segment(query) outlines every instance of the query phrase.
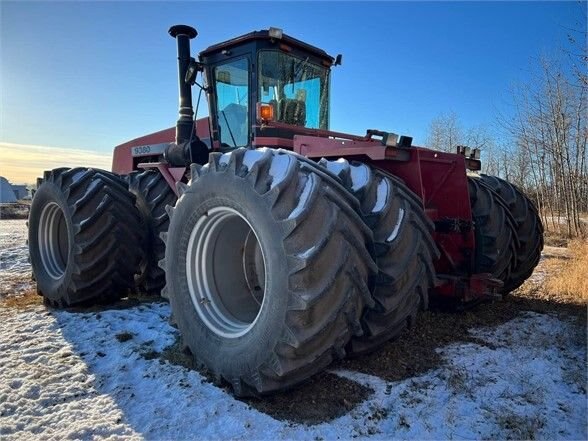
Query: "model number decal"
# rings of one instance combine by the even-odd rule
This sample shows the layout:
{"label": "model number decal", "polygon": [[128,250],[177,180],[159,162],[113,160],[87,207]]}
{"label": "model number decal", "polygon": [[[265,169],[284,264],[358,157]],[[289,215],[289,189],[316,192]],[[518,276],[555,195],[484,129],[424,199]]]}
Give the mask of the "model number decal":
{"label": "model number decal", "polygon": [[151,150],[150,146],[141,146],[137,147],[133,147],[133,156],[137,156],[149,154],[151,151]]}
{"label": "model number decal", "polygon": [[166,143],[160,143],[162,144],[157,144],[137,146],[131,148],[131,153],[133,157],[141,156],[158,155],[163,154],[166,148],[170,144]]}

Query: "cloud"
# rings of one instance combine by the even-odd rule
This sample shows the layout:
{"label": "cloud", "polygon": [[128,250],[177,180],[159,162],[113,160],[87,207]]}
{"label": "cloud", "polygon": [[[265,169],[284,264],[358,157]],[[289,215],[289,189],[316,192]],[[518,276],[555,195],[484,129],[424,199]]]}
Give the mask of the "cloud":
{"label": "cloud", "polygon": [[0,176],[3,176],[13,183],[35,183],[37,177],[43,176],[43,171],[61,167],[85,166],[110,170],[112,163],[112,154],[79,149],[74,149],[0,142]]}

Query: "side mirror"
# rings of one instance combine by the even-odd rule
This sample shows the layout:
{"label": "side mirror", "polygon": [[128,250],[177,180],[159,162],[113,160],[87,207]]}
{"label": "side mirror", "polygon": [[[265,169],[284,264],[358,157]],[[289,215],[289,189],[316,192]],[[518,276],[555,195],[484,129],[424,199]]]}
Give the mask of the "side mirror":
{"label": "side mirror", "polygon": [[336,57],[334,64],[334,66],[337,66],[342,64],[342,54],[338,54]]}
{"label": "side mirror", "polygon": [[194,85],[196,81],[196,78],[199,71],[203,71],[203,66],[200,62],[196,62],[194,58],[190,58],[190,61],[186,71],[185,80],[186,84]]}

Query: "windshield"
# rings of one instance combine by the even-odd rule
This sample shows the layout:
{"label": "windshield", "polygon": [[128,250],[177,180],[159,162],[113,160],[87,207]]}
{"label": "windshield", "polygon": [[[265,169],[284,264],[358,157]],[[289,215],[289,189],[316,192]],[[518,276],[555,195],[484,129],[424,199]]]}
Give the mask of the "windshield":
{"label": "windshield", "polygon": [[275,120],[284,123],[319,129],[328,129],[329,107],[328,95],[329,83],[329,69],[312,63],[306,58],[301,58],[278,51],[259,51],[259,102],[272,104],[274,108]]}

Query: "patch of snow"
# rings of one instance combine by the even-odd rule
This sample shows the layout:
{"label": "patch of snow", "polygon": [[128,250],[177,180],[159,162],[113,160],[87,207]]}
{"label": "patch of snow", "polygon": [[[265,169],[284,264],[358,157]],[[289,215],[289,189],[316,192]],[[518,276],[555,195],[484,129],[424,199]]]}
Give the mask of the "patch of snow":
{"label": "patch of snow", "polygon": [[336,176],[340,176],[338,175],[347,168],[349,167],[348,161],[343,158],[339,158],[338,160],[332,161],[330,160],[326,162],[326,166],[327,170]]}
{"label": "patch of snow", "polygon": [[31,278],[31,266],[28,260],[29,256],[27,242],[28,232],[26,224],[26,220],[0,220],[0,299],[9,296],[17,296],[31,289],[33,285]]}
{"label": "patch of snow", "polygon": [[26,224],[26,220],[0,220],[0,277],[22,274],[29,274],[32,269],[28,260],[28,249],[27,245],[28,231]]}
{"label": "patch of snow", "polygon": [[277,154],[273,156],[269,171],[269,175],[273,178],[269,189],[273,188],[286,177],[289,167],[292,161],[295,160],[291,155],[287,154]]}
{"label": "patch of snow", "polygon": [[305,251],[298,254],[296,256],[301,259],[306,259],[312,256],[316,251],[318,247],[315,245],[306,250]]}
{"label": "patch of snow", "polygon": [[222,165],[228,165],[232,154],[232,152],[229,152],[222,154],[219,160],[219,164]]}
{"label": "patch of snow", "polygon": [[404,213],[405,213],[403,208],[400,208],[399,211],[397,220],[393,230],[387,239],[386,238],[387,242],[391,242],[397,237],[401,223],[402,223],[404,217]]}
{"label": "patch of snow", "polygon": [[313,190],[317,184],[316,181],[317,179],[315,174],[310,174],[304,185],[303,190],[299,198],[298,203],[292,211],[288,217],[288,219],[294,219],[300,215],[305,208],[309,198]]}
{"label": "patch of snow", "polygon": [[376,202],[372,210],[372,213],[377,213],[381,211],[384,207],[387,201],[390,190],[389,184],[387,179],[382,179],[379,183],[377,189]]}
{"label": "patch of snow", "polygon": [[247,168],[249,171],[253,165],[263,157],[266,151],[266,149],[257,149],[255,150],[247,150],[244,155],[242,162]]}
{"label": "patch of snow", "polygon": [[369,167],[363,164],[355,165],[351,166],[352,191],[357,191],[368,183],[370,171]]}
{"label": "patch of snow", "polygon": [[379,378],[355,372],[339,371],[339,375],[373,388],[376,394],[361,406],[366,414],[377,405],[388,416],[374,429],[393,438],[412,439],[587,439],[587,406],[585,384],[586,349],[580,340],[572,337],[579,330],[551,315],[528,313],[523,316],[497,327],[469,331],[480,340],[480,344],[454,344],[439,350],[445,362],[445,366],[422,376],[399,382],[387,382]]}

